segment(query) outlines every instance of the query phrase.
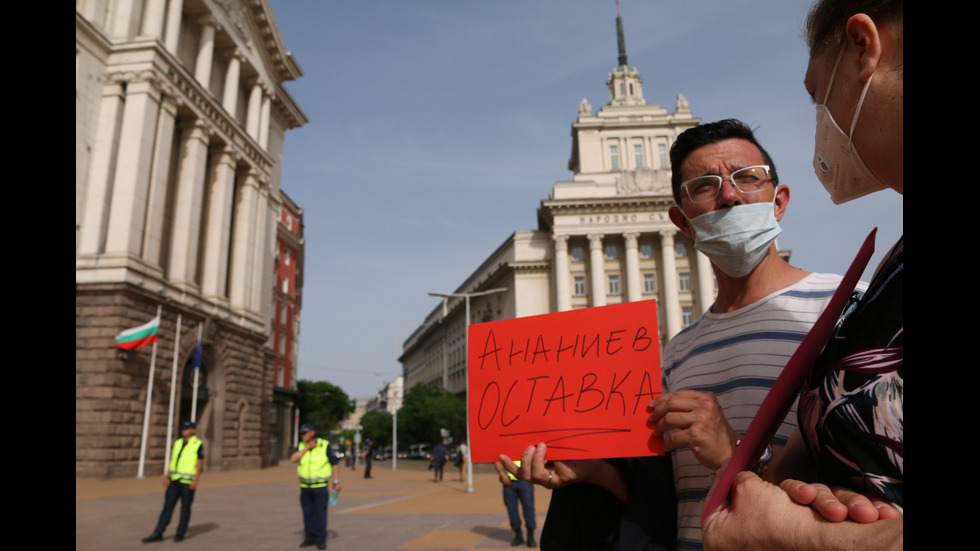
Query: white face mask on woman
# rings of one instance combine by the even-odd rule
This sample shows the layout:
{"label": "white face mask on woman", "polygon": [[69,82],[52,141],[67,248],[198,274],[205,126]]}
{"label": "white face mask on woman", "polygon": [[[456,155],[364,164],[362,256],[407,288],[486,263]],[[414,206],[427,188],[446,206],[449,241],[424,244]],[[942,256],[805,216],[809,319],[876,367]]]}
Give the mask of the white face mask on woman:
{"label": "white face mask on woman", "polygon": [[858,198],[882,189],[886,187],[870,171],[860,157],[852,142],[852,138],[871,79],[866,82],[861,93],[852,121],[849,135],[843,132],[827,107],[827,101],[843,54],[843,50],[834,65],[823,103],[816,105],[817,122],[813,165],[818,178],[830,194],[833,202],[839,204]]}
{"label": "white face mask on woman", "polygon": [[737,278],[747,276],[763,261],[770,246],[781,232],[774,210],[774,202],[763,202],[736,206],[707,213],[689,220],[695,232],[695,248],[705,254],[713,264],[730,277]]}

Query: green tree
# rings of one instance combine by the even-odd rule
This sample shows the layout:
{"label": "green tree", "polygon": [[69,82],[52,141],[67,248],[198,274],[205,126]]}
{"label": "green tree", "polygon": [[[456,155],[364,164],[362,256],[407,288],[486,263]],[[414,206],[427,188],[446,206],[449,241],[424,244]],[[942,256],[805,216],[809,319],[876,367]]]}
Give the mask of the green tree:
{"label": "green tree", "polygon": [[408,443],[434,443],[441,440],[440,429],[445,428],[455,433],[459,427],[465,427],[465,405],[461,400],[447,390],[423,385],[416,385],[406,393],[402,408],[399,410],[398,421],[399,441],[403,436]]}
{"label": "green tree", "polygon": [[326,436],[332,432],[344,417],[354,410],[353,404],[347,394],[337,386],[325,381],[311,381],[301,380],[297,383],[299,394],[298,404],[300,411],[300,423],[313,423],[317,428],[318,435]]}
{"label": "green tree", "polygon": [[360,421],[362,428],[362,436],[366,438],[370,438],[376,446],[390,446],[392,438],[392,415],[386,412],[376,411],[365,412]]}

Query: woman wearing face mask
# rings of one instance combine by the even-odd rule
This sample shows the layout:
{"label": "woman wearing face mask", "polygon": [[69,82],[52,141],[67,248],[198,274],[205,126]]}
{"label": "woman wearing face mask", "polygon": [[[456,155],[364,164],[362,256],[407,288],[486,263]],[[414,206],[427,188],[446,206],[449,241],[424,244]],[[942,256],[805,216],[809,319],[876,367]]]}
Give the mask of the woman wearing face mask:
{"label": "woman wearing face mask", "polygon": [[[903,288],[903,242],[901,238],[885,257],[863,299],[850,308],[807,379],[799,404],[799,430],[773,474],[800,473],[799,466],[809,466],[811,479],[823,484],[806,484],[787,479],[777,487],[749,473],[739,473],[732,490],[731,505],[708,517],[702,525],[705,549],[765,548],[820,549],[902,548],[903,544]],[[807,91],[818,105],[814,166],[817,176],[838,204],[888,187],[903,194],[903,2],[899,0],[822,0],[815,5],[807,20],[807,37],[811,55],[805,81]],[[821,513],[816,517],[807,505]]]}

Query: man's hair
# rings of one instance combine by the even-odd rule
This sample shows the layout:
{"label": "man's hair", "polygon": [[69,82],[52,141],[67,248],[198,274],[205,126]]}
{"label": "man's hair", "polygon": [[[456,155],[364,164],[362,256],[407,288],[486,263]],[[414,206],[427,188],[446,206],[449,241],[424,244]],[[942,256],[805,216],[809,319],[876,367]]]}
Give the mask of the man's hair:
{"label": "man's hair", "polygon": [[682,181],[681,166],[686,158],[698,148],[729,139],[741,139],[749,142],[758,148],[765,162],[771,168],[769,173],[774,186],[778,186],[778,178],[775,165],[767,152],[756,139],[752,130],[741,121],[734,119],[726,119],[719,121],[697,126],[689,129],[680,134],[670,149],[671,177],[673,195],[677,205],[681,205],[681,193],[680,188]]}
{"label": "man's hair", "polygon": [[845,29],[848,19],[855,14],[862,13],[866,14],[878,25],[887,23],[897,25],[901,30],[903,23],[903,0],[818,0],[807,16],[805,24],[807,44],[811,56],[820,53],[836,53],[843,47],[845,40]]}

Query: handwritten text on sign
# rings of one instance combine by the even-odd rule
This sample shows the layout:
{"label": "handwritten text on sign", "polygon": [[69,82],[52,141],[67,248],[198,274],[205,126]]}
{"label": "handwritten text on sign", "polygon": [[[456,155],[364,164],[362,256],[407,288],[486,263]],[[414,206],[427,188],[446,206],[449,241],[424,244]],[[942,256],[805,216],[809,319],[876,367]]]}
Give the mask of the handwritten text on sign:
{"label": "handwritten text on sign", "polygon": [[473,462],[493,462],[502,453],[518,459],[526,447],[544,441],[548,446],[548,459],[579,459],[662,455],[662,438],[655,438],[646,423],[646,405],[661,393],[660,362],[655,300],[650,300],[472,325],[468,335],[469,413]]}

